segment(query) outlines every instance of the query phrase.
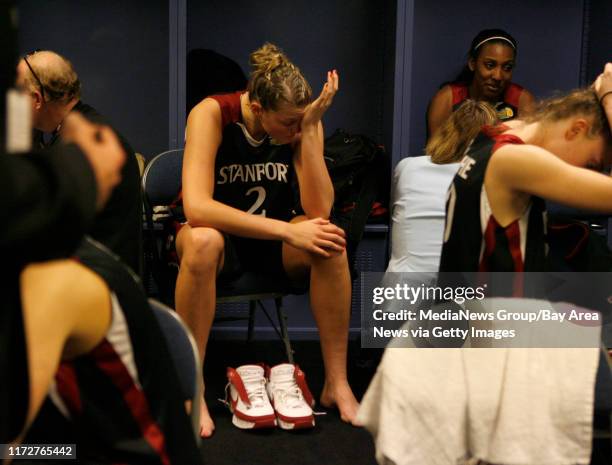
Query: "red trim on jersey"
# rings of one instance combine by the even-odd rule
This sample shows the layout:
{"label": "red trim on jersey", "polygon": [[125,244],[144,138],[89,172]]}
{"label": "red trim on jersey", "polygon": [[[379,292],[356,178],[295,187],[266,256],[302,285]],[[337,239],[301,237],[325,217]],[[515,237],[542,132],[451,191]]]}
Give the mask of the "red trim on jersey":
{"label": "red trim on jersey", "polygon": [[514,271],[519,272],[524,272],[524,265],[522,257],[521,248],[521,235],[520,231],[519,220],[516,220],[505,228],[504,227],[504,232],[507,238],[509,246],[509,251],[512,257],[514,264]]}
{"label": "red trim on jersey", "polygon": [[[520,97],[525,88],[515,83],[509,83],[506,88],[503,98],[503,102],[515,107],[518,111]],[[449,83],[452,93],[452,105],[454,106],[469,98],[469,92],[468,85],[464,83]]]}
{"label": "red trim on jersey", "polygon": [[518,109],[519,105],[519,100],[524,88],[518,84],[510,83],[507,87],[504,96],[504,102],[509,104]]}
{"label": "red trim on jersey", "polygon": [[488,260],[495,250],[496,244],[495,231],[499,228],[503,229],[508,242],[509,250],[511,256],[514,264],[514,271],[519,272],[524,271],[524,265],[522,257],[520,242],[520,233],[519,220],[515,220],[509,225],[504,228],[497,222],[495,218],[491,215],[489,219],[485,230],[483,236],[485,247],[481,261],[478,270],[484,272],[489,271]]}
{"label": "red trim on jersey", "polygon": [[483,126],[481,130],[485,135],[495,141],[494,145],[491,151],[493,153],[505,145],[510,144],[525,144],[525,142],[517,136],[509,134],[505,134],[505,131],[509,130],[510,127],[502,123],[494,126],[488,125]]}
{"label": "red trim on jersey", "polygon": [[238,91],[233,93],[213,95],[209,97],[217,101],[221,107],[222,117],[222,127],[224,127],[231,123],[235,122],[242,121],[240,97],[245,91]]}
{"label": "red trim on jersey", "polygon": [[106,374],[112,381],[122,394],[128,408],[139,427],[144,438],[158,455],[162,463],[166,465],[170,465],[170,460],[166,450],[164,434],[152,417],[149,408],[148,402],[142,390],[137,387],[132,377],[111,344],[106,340],[104,340],[90,353],[100,370]]}
{"label": "red trim on jersey", "polygon": [[454,106],[465,100],[469,98],[469,93],[467,85],[463,83],[450,83],[449,85],[451,89],[452,93],[452,105]]}
{"label": "red trim on jersey", "polygon": [[479,272],[489,272],[489,259],[495,249],[496,245],[495,232],[498,227],[503,229],[506,237],[508,241],[508,246],[510,254],[512,258],[515,275],[513,279],[513,287],[512,297],[522,297],[524,294],[524,275],[521,273],[525,270],[520,245],[521,241],[519,219],[515,220],[511,224],[504,228],[501,227],[494,217],[490,215],[483,237],[485,248],[481,261],[478,268]]}
{"label": "red trim on jersey", "polygon": [[496,244],[495,231],[498,226],[497,222],[493,216],[490,216],[488,220],[486,228],[483,235],[483,238],[485,246],[482,258],[479,264],[478,271],[481,272],[485,272],[489,271],[488,260],[492,254],[495,249]]}
{"label": "red trim on jersey", "polygon": [[512,144],[519,145],[524,144],[524,141],[518,137],[514,135],[506,134],[501,134],[498,136],[494,137],[495,143],[492,149],[492,153],[493,153],[503,146],[508,144]]}
{"label": "red trim on jersey", "polygon": [[82,405],[76,373],[73,366],[68,363],[61,363],[55,375],[55,379],[58,393],[64,401],[68,409],[73,413],[79,415],[82,411]]}

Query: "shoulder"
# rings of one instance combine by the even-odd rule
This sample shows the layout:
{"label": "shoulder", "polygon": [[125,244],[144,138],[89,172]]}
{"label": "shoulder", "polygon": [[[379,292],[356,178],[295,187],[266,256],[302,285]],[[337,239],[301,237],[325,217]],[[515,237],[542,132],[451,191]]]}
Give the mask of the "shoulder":
{"label": "shoulder", "polygon": [[428,134],[433,134],[452,112],[453,104],[453,91],[450,85],[445,85],[439,90],[434,95],[431,100],[427,112]]}
{"label": "shoulder", "polygon": [[455,91],[454,89],[455,84],[446,84],[436,92],[432,98],[430,105],[430,110],[435,106],[448,106],[449,110],[452,106],[453,96]]}
{"label": "shoulder", "polygon": [[199,125],[208,122],[216,122],[220,127],[222,120],[222,110],[221,105],[217,99],[208,96],[195,106],[190,112],[187,119],[187,126]]}
{"label": "shoulder", "polygon": [[512,82],[508,86],[504,94],[504,101],[512,105],[520,110],[525,110],[534,103],[535,99],[532,93],[522,86],[516,83]]}
{"label": "shoulder", "polygon": [[222,118],[222,123],[223,127],[229,124],[240,121],[242,120],[241,99],[242,91],[239,91],[231,93],[218,94],[207,97],[204,101],[214,101],[218,104]]}
{"label": "shoulder", "polygon": [[510,143],[502,146],[493,152],[490,160],[489,167],[502,176],[506,175],[520,177],[535,171],[547,175],[551,173],[550,169],[565,164],[565,163],[549,151],[535,145]]}

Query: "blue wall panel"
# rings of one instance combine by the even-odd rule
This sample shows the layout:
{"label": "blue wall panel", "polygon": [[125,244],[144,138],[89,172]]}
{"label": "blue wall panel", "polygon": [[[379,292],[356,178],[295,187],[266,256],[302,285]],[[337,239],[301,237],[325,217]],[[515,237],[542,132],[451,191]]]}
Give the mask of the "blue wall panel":
{"label": "blue wall panel", "polygon": [[19,0],[20,32],[19,37],[21,54],[39,48],[55,50],[72,61],[83,85],[83,100],[94,106],[111,121],[116,128],[126,136],[135,150],[149,157],[168,148],[168,2],[164,0],[136,0],[128,2],[119,0],[93,1],[49,0]]}
{"label": "blue wall panel", "polygon": [[340,76],[340,90],[331,109],[327,112],[324,122],[328,134],[338,127],[366,134],[390,146],[390,131],[392,114],[390,94],[393,85],[394,15],[395,2],[388,0],[381,1],[359,0],[348,2],[331,2],[327,0],[293,1],[272,0],[262,3],[241,0],[229,1],[212,0],[207,2],[188,1],[187,18],[187,50],[198,48],[212,49],[233,59],[248,73],[248,54],[266,41],[272,42],[284,49],[289,56],[302,70],[317,96],[320,91],[328,69],[338,68]]}
{"label": "blue wall panel", "polygon": [[491,0],[485,3],[478,0],[438,0],[434,2],[422,0],[415,1],[412,61],[412,85],[409,152],[400,154],[402,157],[422,154],[425,141],[427,104],[442,82],[453,79],[463,65],[472,38],[481,29],[498,27],[507,30],[517,39],[519,52],[514,80],[526,87],[538,97],[546,97],[556,90],[567,90],[579,86],[582,39],[583,13],[583,1],[569,0],[558,0],[553,4],[546,2]]}

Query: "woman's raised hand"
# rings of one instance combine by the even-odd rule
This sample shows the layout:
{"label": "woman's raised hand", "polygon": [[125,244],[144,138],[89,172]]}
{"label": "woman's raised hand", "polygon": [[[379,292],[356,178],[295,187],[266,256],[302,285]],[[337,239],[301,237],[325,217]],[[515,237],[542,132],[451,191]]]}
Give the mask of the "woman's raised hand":
{"label": "woman's raised hand", "polygon": [[333,224],[328,220],[321,218],[316,218],[310,220],[288,224],[286,242],[295,247],[328,258],[337,253],[341,253],[346,247],[345,233],[342,229]]}
{"label": "woman's raised hand", "polygon": [[320,94],[317,99],[310,103],[306,109],[301,123],[302,129],[309,125],[318,125],[318,123],[327,109],[331,106],[334,96],[338,90],[339,78],[338,74],[336,70],[332,70],[327,72],[327,79]]}
{"label": "woman's raised hand", "polygon": [[[604,96],[612,92],[612,63],[607,63],[604,68],[604,70],[598,77],[594,83],[593,86],[598,96],[598,98],[603,99]],[[607,98],[612,98],[611,96]]]}

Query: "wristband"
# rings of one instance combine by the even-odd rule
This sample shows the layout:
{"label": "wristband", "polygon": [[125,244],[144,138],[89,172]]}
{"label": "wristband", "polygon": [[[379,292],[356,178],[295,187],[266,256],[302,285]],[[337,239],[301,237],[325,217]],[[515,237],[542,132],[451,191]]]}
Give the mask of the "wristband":
{"label": "wristband", "polygon": [[603,101],[605,97],[611,94],[612,94],[612,90],[606,92],[600,97],[599,101],[602,106],[603,106]]}

